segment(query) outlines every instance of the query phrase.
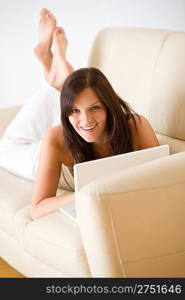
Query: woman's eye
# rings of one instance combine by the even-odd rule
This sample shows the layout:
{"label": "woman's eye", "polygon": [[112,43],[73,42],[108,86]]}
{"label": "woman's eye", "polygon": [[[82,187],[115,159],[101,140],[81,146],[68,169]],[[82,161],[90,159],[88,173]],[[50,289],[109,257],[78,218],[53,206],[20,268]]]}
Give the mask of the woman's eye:
{"label": "woman's eye", "polygon": [[93,106],[92,105],[91,110],[94,110],[92,111],[99,109],[99,106],[95,105],[97,106]]}
{"label": "woman's eye", "polygon": [[71,111],[71,113],[77,113],[78,111],[78,109],[73,108]]}

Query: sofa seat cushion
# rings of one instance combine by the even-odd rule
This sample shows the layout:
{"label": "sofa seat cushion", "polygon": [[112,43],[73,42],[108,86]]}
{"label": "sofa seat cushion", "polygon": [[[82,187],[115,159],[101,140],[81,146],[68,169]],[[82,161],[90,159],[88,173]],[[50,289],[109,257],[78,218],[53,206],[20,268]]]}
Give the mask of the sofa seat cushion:
{"label": "sofa seat cushion", "polygon": [[79,225],[69,217],[61,211],[58,211],[33,221],[30,214],[31,200],[33,182],[18,177],[0,168],[0,179],[1,183],[0,192],[0,229],[15,239],[22,248],[30,254],[30,255],[44,264],[52,267],[59,271],[66,274],[66,277],[91,277],[80,234]]}
{"label": "sofa seat cushion", "polygon": [[[15,235],[16,231],[16,227],[15,227],[13,222],[13,218],[17,211],[18,211],[26,206],[30,204],[33,184],[32,182],[16,176],[1,168],[0,169],[0,183],[1,181],[0,190],[0,228],[10,235]],[[31,218],[30,216],[30,220],[31,222]]]}

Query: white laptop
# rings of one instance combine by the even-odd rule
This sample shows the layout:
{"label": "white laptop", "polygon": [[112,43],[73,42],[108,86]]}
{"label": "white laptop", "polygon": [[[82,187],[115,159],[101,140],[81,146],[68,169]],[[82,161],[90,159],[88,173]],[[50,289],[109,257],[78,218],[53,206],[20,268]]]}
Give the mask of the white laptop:
{"label": "white laptop", "polygon": [[95,160],[77,164],[74,165],[74,172],[75,192],[77,192],[85,185],[98,178],[116,171],[121,170],[128,168],[156,159],[164,157],[169,155],[169,145],[164,145],[155,147],[127,153],[109,157]]}
{"label": "white laptop", "polygon": [[[92,181],[106,175],[110,174],[115,171],[122,170],[128,168],[151,161],[152,160],[158,159],[169,155],[169,145],[164,145],[160,146],[122,154],[105,158],[99,159],[77,164],[74,165],[74,174],[75,192],[78,193],[81,188]],[[74,219],[76,218],[75,208],[74,204],[63,207],[61,210],[68,214],[68,215]]]}

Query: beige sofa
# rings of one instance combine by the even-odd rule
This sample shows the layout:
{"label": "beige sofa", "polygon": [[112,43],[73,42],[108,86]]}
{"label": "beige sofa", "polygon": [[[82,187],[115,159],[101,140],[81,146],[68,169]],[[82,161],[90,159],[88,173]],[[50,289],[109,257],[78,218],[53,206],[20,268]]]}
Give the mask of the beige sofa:
{"label": "beige sofa", "polygon": [[[108,28],[100,32],[94,42],[88,64],[100,68],[109,78],[117,92],[132,105],[135,110],[148,118],[157,132],[161,144],[170,144],[171,156],[109,175],[84,187],[78,194],[76,205],[79,224],[61,212],[57,212],[33,221],[30,216],[30,207],[32,191],[32,182],[16,176],[0,168],[0,256],[19,271],[28,277],[185,277],[185,33],[163,30],[124,28]],[[14,107],[0,110],[0,125],[2,133],[19,108]]]}

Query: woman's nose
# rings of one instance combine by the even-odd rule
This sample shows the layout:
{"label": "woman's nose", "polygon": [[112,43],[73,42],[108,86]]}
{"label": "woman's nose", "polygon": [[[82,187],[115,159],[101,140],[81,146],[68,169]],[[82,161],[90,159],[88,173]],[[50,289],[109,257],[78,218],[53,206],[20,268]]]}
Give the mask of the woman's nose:
{"label": "woman's nose", "polygon": [[92,122],[92,118],[89,112],[83,112],[81,115],[81,123],[83,123],[83,125],[87,125],[91,123]]}

